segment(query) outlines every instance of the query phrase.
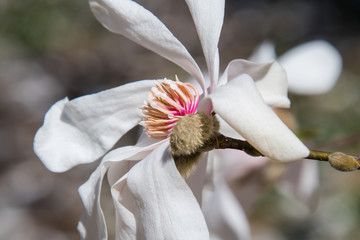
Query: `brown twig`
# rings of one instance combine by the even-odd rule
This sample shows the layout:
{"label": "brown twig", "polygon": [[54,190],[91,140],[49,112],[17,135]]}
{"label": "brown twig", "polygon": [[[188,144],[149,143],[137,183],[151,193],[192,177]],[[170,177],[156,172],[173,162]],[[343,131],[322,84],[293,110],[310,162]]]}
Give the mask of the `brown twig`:
{"label": "brown twig", "polygon": [[[321,161],[328,161],[332,167],[338,170],[343,171],[347,171],[360,170],[360,157],[358,156],[350,155],[338,152],[327,152],[312,150],[310,150],[310,154],[305,158],[307,159]],[[243,151],[252,156],[264,156],[263,154],[246,141],[240,140],[225,136],[219,133],[217,136],[209,140],[202,149],[202,151],[208,151],[214,149],[235,149]]]}

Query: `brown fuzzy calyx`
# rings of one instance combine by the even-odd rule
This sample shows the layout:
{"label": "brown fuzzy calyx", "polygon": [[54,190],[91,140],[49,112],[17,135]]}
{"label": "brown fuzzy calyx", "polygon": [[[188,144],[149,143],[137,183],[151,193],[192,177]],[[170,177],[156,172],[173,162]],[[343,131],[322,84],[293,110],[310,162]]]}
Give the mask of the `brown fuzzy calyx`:
{"label": "brown fuzzy calyx", "polygon": [[219,128],[219,122],[213,114],[208,114],[200,112],[195,114],[187,115],[181,118],[174,126],[170,134],[170,151],[174,158],[177,167],[181,175],[185,178],[189,176],[194,170],[198,164],[202,152],[201,149],[208,140],[217,135]]}

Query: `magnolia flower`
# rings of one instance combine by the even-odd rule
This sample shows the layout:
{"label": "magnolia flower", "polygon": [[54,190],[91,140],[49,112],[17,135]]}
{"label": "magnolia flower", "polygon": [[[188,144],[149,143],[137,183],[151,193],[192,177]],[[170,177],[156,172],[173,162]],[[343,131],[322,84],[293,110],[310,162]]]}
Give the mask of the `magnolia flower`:
{"label": "magnolia flower", "polygon": [[[213,153],[204,154],[195,173],[197,183],[192,182],[191,177],[186,182],[179,173],[169,149],[169,138],[180,121],[196,112],[209,116],[215,111],[223,126],[227,124],[263,154],[271,159],[284,162],[296,160],[308,156],[309,151],[275,114],[270,107],[289,107],[290,102],[287,97],[287,81],[285,72],[277,62],[261,63],[253,63],[245,60],[233,59],[219,79],[219,64],[218,43],[224,17],[224,0],[186,0],[194,21],[206,60],[210,86],[208,93],[203,73],[186,49],[165,26],[160,20],[142,6],[131,0],[90,0],[90,6],[98,20],[109,30],[120,34],[170,60],[192,75],[201,84],[203,95],[198,97],[197,90],[190,85],[164,79],[156,80],[145,80],[131,83],[95,94],[84,96],[70,101],[66,98],[55,103],[46,114],[43,126],[37,132],[34,142],[34,150],[46,167],[55,172],[65,171],[78,164],[89,163],[101,158],[102,160],[87,182],[78,189],[86,209],[78,227],[83,239],[107,239],[107,233],[105,220],[100,204],[100,193],[104,176],[107,173],[116,212],[116,239],[208,239],[210,235],[219,236],[220,232],[212,228],[211,219],[206,220],[200,206],[203,187],[207,179],[212,177],[205,172],[213,162]],[[142,121],[147,133],[142,135],[137,144],[113,149],[114,144],[127,132]]]}

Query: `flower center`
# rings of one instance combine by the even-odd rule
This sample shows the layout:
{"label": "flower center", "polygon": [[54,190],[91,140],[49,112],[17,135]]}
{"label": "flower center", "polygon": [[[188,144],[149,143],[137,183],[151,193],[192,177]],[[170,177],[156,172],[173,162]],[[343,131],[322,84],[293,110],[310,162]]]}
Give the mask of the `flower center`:
{"label": "flower center", "polygon": [[176,122],[184,116],[195,113],[197,109],[199,100],[199,94],[195,87],[188,83],[182,83],[176,77],[176,81],[166,79],[159,81],[155,81],[156,87],[152,87],[145,102],[145,106],[142,107],[144,120],[140,123],[146,130],[148,136],[155,139],[163,139],[167,138]]}

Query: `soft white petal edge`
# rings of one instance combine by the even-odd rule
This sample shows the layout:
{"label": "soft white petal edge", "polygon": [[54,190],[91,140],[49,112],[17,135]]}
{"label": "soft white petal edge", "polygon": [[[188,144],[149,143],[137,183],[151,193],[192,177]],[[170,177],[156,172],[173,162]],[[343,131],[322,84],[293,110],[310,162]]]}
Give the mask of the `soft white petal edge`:
{"label": "soft white petal edge", "polygon": [[160,20],[149,11],[134,1],[128,0],[89,0],[90,6],[95,16],[105,27],[111,31],[122,35],[142,46],[152,51],[177,64],[196,78],[200,83],[204,91],[206,91],[204,80],[201,71],[195,61],[183,45],[174,36]]}
{"label": "soft white petal edge", "polygon": [[108,235],[104,216],[100,204],[100,195],[103,177],[107,170],[107,167],[101,166],[93,172],[87,182],[79,188],[79,193],[85,207],[85,210],[78,224],[78,230],[82,239],[87,240],[97,239],[102,240],[106,240]]}
{"label": "soft white petal edge", "polygon": [[214,90],[217,84],[219,72],[219,59],[218,44],[223,23],[224,16],[225,0],[186,0],[186,4],[187,3],[195,24],[200,40],[208,68],[209,72],[211,85],[211,89]]}
{"label": "soft white petal edge", "polygon": [[166,142],[156,149],[147,157],[135,165],[129,172],[127,180],[128,186],[136,200],[144,230],[146,239],[209,239],[209,233],[201,210],[199,205],[190,189],[182,178],[177,169],[168,148],[169,143]]}
{"label": "soft white petal edge", "polygon": [[210,107],[253,146],[263,154],[271,159],[279,161],[291,161],[301,159],[306,157],[310,154],[308,149],[265,103],[256,87],[252,78],[248,75],[244,74],[234,79],[227,84],[220,87],[201,102],[200,103],[199,111],[203,110],[208,111]]}
{"label": "soft white petal edge", "polygon": [[43,125],[37,132],[34,139],[34,151],[48,169],[55,172],[63,172],[79,164],[95,161],[111,148],[121,137],[125,133],[138,124],[141,120],[141,110],[138,108],[143,105],[149,91],[154,84],[154,80],[145,80],[127,84],[111,89],[94,94],[84,96],[70,101],[66,98],[56,103],[50,108],[45,117]]}
{"label": "soft white petal edge", "polygon": [[290,101],[287,96],[287,76],[285,70],[275,61],[268,62],[264,63],[256,63],[241,59],[235,59],[229,63],[220,80],[220,85],[223,85],[229,82],[243,74],[247,74],[251,76],[254,80],[258,89],[266,103],[271,106],[274,107],[288,108],[290,105]]}
{"label": "soft white petal edge", "polygon": [[340,54],[332,45],[325,41],[321,40],[316,40],[298,46],[290,50],[280,57],[279,60],[280,64],[284,67],[288,75],[289,83],[289,91],[298,94],[320,94],[329,91],[336,83],[342,71],[342,58]]}
{"label": "soft white petal edge", "polygon": [[144,239],[143,232],[140,224],[139,215],[134,197],[132,195],[127,186],[127,175],[122,178],[111,187],[111,192],[115,208],[116,215],[115,238],[117,240],[121,240],[125,239],[127,240]]}
{"label": "soft white petal edge", "polygon": [[228,186],[226,182],[218,182],[216,185],[216,189],[207,200],[204,204],[203,209],[206,220],[209,228],[211,240],[220,240],[224,239],[231,240],[247,240],[251,239],[250,234],[250,227],[246,216],[240,204]]}
{"label": "soft white petal edge", "polygon": [[[83,185],[79,187],[79,194],[84,205],[85,209],[84,213],[78,225],[78,229],[83,239],[107,239],[107,234],[105,220],[100,203],[100,194],[104,176],[110,167],[117,167],[120,169],[124,169],[124,160],[130,160],[132,161],[141,159],[157,146],[163,142],[161,141],[145,147],[132,146],[128,146],[116,149],[108,153],[95,171],[91,175],[87,181]],[[125,172],[119,173],[118,171],[117,179],[121,178]],[[122,166],[113,166],[120,164]],[[111,177],[115,179],[115,176]]]}

